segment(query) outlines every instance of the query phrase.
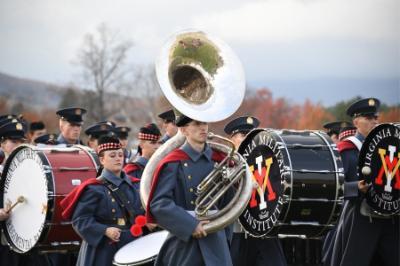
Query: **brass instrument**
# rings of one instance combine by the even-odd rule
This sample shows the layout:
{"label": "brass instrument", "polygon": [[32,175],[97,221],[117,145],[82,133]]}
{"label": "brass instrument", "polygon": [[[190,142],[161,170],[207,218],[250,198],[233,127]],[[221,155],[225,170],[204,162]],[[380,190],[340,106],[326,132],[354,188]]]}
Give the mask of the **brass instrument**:
{"label": "brass instrument", "polygon": [[[159,58],[156,64],[156,74],[162,90],[165,96],[178,111],[195,120],[205,122],[213,122],[222,120],[233,114],[238,108],[243,100],[245,88],[245,82],[243,70],[240,61],[229,47],[221,41],[201,31],[185,31],[171,37],[163,47]],[[208,233],[217,231],[234,222],[243,211],[249,201],[253,187],[253,182],[246,162],[240,154],[235,151],[233,145],[228,146],[217,143],[209,142],[210,147],[229,155],[197,186],[196,217],[200,220],[211,220],[204,227]],[[141,179],[140,190],[142,205],[146,207],[150,191],[154,171],[160,160],[173,150],[181,146],[186,139],[179,130],[176,135],[159,148],[153,155],[146,166]],[[232,200],[223,209],[211,214],[210,210],[229,188],[237,191]],[[211,133],[208,137],[224,139]]]}

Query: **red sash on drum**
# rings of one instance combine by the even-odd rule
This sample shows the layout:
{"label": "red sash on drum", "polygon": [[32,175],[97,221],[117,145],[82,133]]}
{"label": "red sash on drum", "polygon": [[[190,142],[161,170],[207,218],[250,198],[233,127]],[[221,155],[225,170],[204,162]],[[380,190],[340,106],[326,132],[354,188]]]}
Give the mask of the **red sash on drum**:
{"label": "red sash on drum", "polygon": [[[60,203],[61,208],[63,209],[62,214],[63,219],[69,220],[71,218],[76,205],[85,188],[90,185],[102,185],[102,184],[98,179],[94,178],[90,178],[82,183],[82,184],[72,190]],[[130,176],[129,177],[133,183],[140,182],[140,179]]]}
{"label": "red sash on drum", "polygon": [[[156,169],[154,173],[153,179],[146,208],[146,218],[148,223],[156,223],[155,219],[152,215],[150,211],[150,203],[153,197],[154,192],[157,185],[160,172],[163,168],[165,164],[189,159],[189,157],[184,151],[180,149],[176,149],[170,153],[162,160],[161,160]],[[217,162],[221,162],[225,157],[226,156],[224,153],[214,150],[213,151],[212,156],[212,160]]]}
{"label": "red sash on drum", "polygon": [[337,147],[340,154],[341,153],[347,150],[350,150],[357,149],[356,145],[352,142],[346,139],[346,140],[341,141],[337,143]]}

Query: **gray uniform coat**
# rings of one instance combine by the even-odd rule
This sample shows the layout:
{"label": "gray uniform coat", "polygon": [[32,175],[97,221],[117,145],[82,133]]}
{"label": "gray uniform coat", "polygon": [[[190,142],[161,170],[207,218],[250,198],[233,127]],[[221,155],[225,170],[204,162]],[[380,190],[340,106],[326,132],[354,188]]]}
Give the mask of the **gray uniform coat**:
{"label": "gray uniform coat", "polygon": [[[131,234],[129,230],[133,221],[125,219],[126,225],[117,225],[118,218],[124,218],[124,211],[118,204],[106,186],[102,185],[89,185],[81,195],[73,213],[72,222],[75,231],[82,237],[83,241],[80,250],[77,265],[88,266],[92,266],[112,265],[114,255],[121,247],[135,239]],[[139,195],[129,178],[122,172],[121,177],[116,176],[107,170],[103,170],[101,176],[119,188],[125,194],[135,211],[135,215],[143,214],[144,212],[141,206]],[[120,227],[122,230],[119,242],[112,242],[109,238],[105,236],[106,227]]]}
{"label": "gray uniform coat", "polygon": [[206,238],[197,239],[193,238],[192,234],[199,222],[193,215],[188,212],[194,210],[196,197],[195,190],[200,181],[212,171],[214,164],[212,160],[212,149],[207,145],[202,153],[195,151],[187,142],[180,148],[189,156],[189,160],[167,163],[161,171],[158,180],[150,205],[150,209],[158,224],[159,224],[171,233],[162,247],[155,265],[214,265],[219,266],[232,264],[229,252],[227,230],[221,230],[215,233],[209,234]]}

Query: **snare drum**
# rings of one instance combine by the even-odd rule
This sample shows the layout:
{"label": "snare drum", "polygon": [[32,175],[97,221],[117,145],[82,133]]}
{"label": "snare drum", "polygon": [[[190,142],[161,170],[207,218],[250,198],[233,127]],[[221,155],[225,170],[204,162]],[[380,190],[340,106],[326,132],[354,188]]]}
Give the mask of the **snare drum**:
{"label": "snare drum", "polygon": [[19,253],[25,253],[35,247],[41,250],[60,250],[79,249],[80,238],[74,231],[70,221],[62,220],[60,202],[75,186],[80,185],[84,180],[95,177],[99,166],[97,155],[89,148],[82,146],[64,147],[52,146],[38,147],[26,145],[22,145],[15,150],[6,161],[0,184],[0,191],[1,203],[3,207],[8,206],[16,201],[18,197],[23,196],[25,201],[17,205],[12,211],[10,217],[2,226],[6,239],[12,249]]}
{"label": "snare drum", "polygon": [[159,231],[139,238],[127,244],[117,251],[115,255],[113,264],[119,266],[127,266],[142,265],[154,261],[157,257],[163,244],[167,238],[169,232],[165,231]]}
{"label": "snare drum", "polygon": [[321,236],[338,221],[343,200],[343,181],[344,177],[342,164],[336,146],[325,133],[317,131],[306,131],[258,129],[251,131],[238,149],[246,160],[253,174],[253,178],[257,186],[254,190],[250,201],[247,207],[238,220],[247,232],[256,237],[281,235],[308,238]]}

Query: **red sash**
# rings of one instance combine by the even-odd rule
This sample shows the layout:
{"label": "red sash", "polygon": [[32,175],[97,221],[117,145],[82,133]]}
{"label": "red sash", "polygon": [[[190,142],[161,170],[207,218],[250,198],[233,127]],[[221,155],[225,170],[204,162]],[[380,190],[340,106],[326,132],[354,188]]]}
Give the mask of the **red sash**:
{"label": "red sash", "polygon": [[[81,184],[77,187],[75,187],[60,203],[60,205],[62,209],[62,218],[68,220],[70,220],[73,214],[76,205],[85,188],[90,185],[99,185],[103,184],[97,179],[95,178],[91,178],[87,180],[86,180]],[[140,180],[134,177],[129,176],[129,177],[133,183],[137,182],[141,181]]]}
{"label": "red sash", "polygon": [[[180,149],[176,149],[170,153],[162,160],[161,160],[156,169],[154,173],[150,192],[146,208],[146,216],[147,222],[152,223],[156,223],[155,219],[152,215],[150,209],[150,203],[153,197],[154,192],[157,186],[158,182],[159,175],[164,166],[168,163],[181,161],[190,159],[189,158],[189,157],[184,151]],[[226,156],[224,153],[217,151],[213,150],[212,156],[212,160],[217,162],[221,162],[225,157]]]}

